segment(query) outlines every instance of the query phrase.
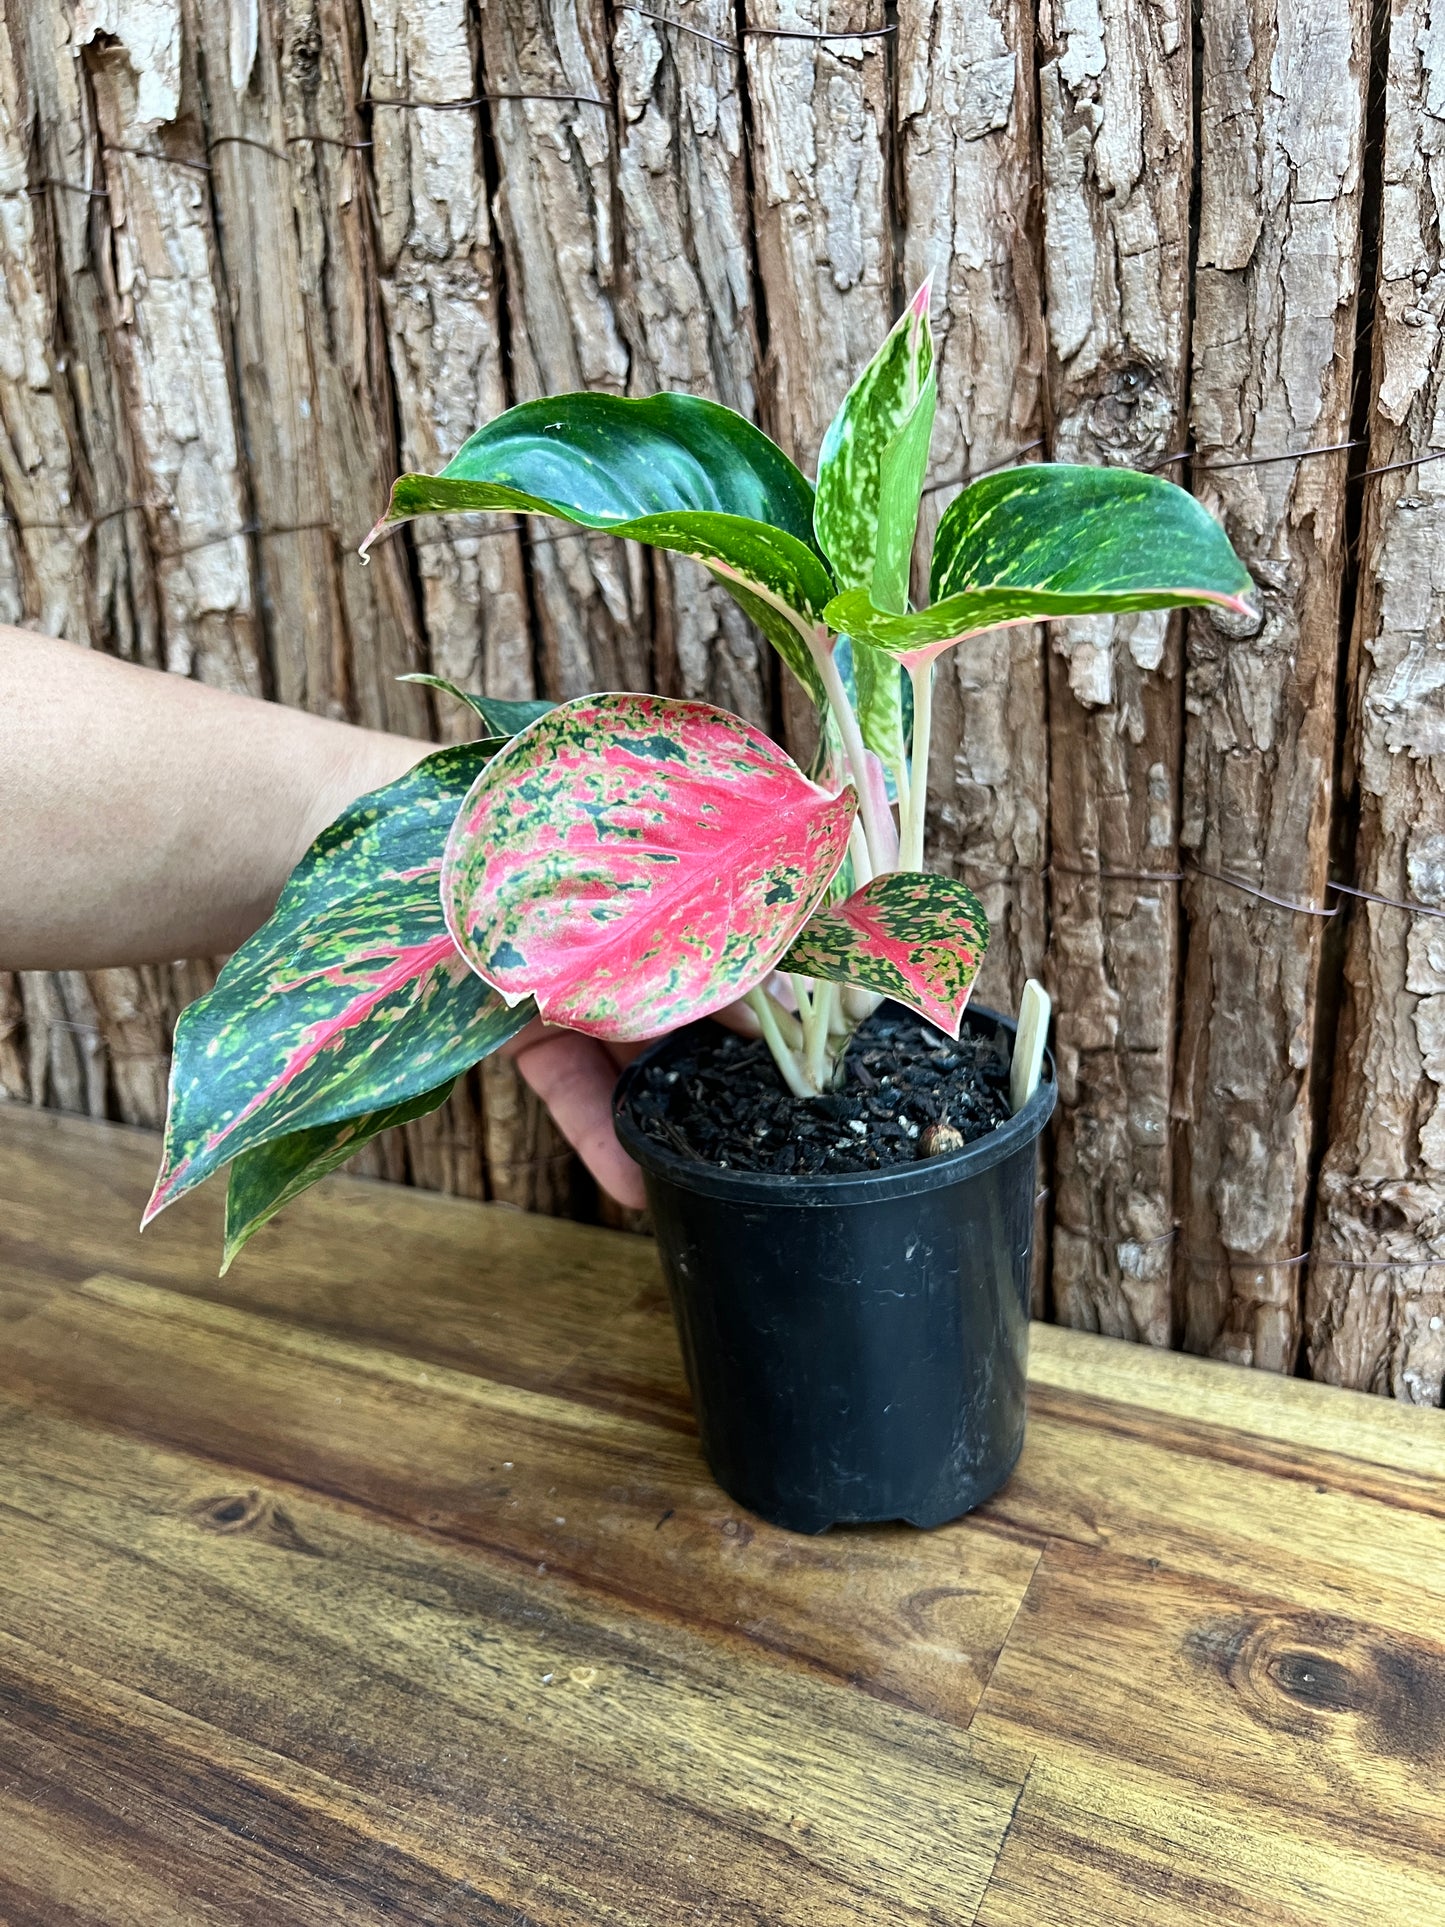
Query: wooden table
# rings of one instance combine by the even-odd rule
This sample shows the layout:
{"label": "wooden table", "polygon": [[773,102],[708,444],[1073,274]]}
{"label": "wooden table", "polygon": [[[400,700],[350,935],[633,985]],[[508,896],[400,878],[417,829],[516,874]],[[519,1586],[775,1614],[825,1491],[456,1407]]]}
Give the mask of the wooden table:
{"label": "wooden table", "polygon": [[639,1239],[357,1181],[333,1180],[262,1234],[225,1280],[215,1278],[220,1194],[186,1200],[141,1239],[134,1229],[157,1155],[146,1134],[0,1109],[0,1922],[21,1924],[616,1923],[889,1923],[1439,1927],[1445,1916],[1445,1415],[1047,1328],[1035,1329],[1029,1446],[1000,1499],[960,1526],[788,1536],[742,1515],[701,1465],[652,1248]]}

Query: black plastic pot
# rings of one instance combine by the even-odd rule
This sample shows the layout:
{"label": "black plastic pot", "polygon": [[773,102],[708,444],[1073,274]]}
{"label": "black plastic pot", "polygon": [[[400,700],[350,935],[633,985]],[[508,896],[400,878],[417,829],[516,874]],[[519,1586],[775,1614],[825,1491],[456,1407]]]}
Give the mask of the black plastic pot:
{"label": "black plastic pot", "polygon": [[[628,1105],[643,1066],[686,1049],[686,1032],[664,1041],[623,1075],[614,1102],[618,1135],[643,1169],[706,1458],[719,1484],[742,1505],[777,1525],[812,1534],[838,1524],[898,1520],[929,1528],[962,1515],[999,1490],[1017,1461],[1024,1439],[1029,1290],[1038,1140],[1057,1098],[1051,1057],[1038,1090],[1019,1115],[957,1153],[877,1172],[812,1178],[744,1173],[687,1159],[642,1133]],[[969,1010],[970,1028],[1014,1032],[1013,1022],[987,1010]]]}

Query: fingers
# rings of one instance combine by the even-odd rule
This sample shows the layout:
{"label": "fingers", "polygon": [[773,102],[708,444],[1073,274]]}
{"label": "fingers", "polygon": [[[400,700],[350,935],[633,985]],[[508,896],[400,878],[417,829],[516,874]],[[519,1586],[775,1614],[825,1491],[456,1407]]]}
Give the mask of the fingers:
{"label": "fingers", "polygon": [[545,1104],[566,1139],[578,1153],[596,1180],[618,1203],[633,1209],[642,1209],[646,1201],[641,1172],[617,1140],[612,1122],[611,1101],[618,1065],[607,1046],[574,1032],[549,1029],[539,1022],[520,1033],[506,1049],[529,1086]]}

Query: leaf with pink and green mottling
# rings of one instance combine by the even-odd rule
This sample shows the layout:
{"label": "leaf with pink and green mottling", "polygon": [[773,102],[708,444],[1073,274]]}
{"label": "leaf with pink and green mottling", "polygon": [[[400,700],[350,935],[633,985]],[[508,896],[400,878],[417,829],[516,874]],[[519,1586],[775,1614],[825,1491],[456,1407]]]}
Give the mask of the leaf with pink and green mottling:
{"label": "leaf with pink and green mottling", "polygon": [[442,902],[455,939],[476,970],[510,1000],[531,993],[547,1019],[599,1037],[622,1040],[650,1037],[716,1010],[762,981],[823,897],[845,854],[857,803],[851,788],[834,795],[815,785],[761,730],[711,706],[642,695],[606,694],[566,702],[519,735],[477,778],[452,830],[442,880]]}
{"label": "leaf with pink and green mottling", "polygon": [[805,927],[781,965],[787,971],[875,991],[911,1008],[955,1038],[988,943],[989,927],[985,910],[974,893],[957,880],[915,872],[880,875],[849,898],[819,911]]}
{"label": "leaf with pink and green mottling", "polygon": [[438,888],[445,845],[456,811],[496,746],[475,742],[433,753],[400,779],[359,799],[322,833],[293,872],[269,921],[226,963],[213,990],[183,1011],[177,1027],[162,1168],[144,1222],[232,1159],[270,1140],[396,1106],[434,1089],[506,1042],[533,1014],[529,1004],[513,1009],[471,971],[446,930]]}

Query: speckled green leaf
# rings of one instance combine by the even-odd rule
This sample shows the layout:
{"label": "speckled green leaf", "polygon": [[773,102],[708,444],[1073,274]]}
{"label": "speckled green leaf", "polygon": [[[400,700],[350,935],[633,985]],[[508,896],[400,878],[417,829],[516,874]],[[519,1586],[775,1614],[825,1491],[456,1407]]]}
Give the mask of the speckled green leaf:
{"label": "speckled green leaf", "polygon": [[398,680],[432,687],[454,698],[473,710],[486,726],[489,736],[499,746],[556,705],[544,700],[516,700],[498,699],[464,690],[448,678],[426,673],[416,672],[400,676]]}
{"label": "speckled green leaf", "polygon": [[[879,554],[880,510],[887,450],[894,449],[890,482],[888,549],[884,582],[893,582],[904,537],[900,519],[906,517],[907,477],[916,458],[920,430],[924,463],[933,420],[933,346],[928,317],[931,282],[925,282],[867,367],[860,374],[826,432],[820,453],[813,528],[842,589],[867,589],[874,583]],[[907,548],[911,552],[912,526],[907,531]]]}
{"label": "speckled green leaf", "polygon": [[225,965],[213,990],[183,1011],[176,1030],[163,1164],[145,1220],[244,1151],[273,1139],[397,1105],[432,1090],[508,1040],[533,1013],[527,1004],[512,1010],[469,969],[447,932],[438,892],[446,840],[459,805],[489,757],[486,745],[467,744],[433,753],[399,780],[359,799],[322,833],[293,872],[270,919]]}
{"label": "speckled green leaf", "polygon": [[273,1139],[242,1153],[231,1165],[228,1179],[222,1276],[249,1238],[278,1212],[318,1180],[336,1170],[383,1131],[414,1121],[439,1108],[450,1094],[455,1080],[449,1079],[436,1088],[404,1102],[372,1112]]}
{"label": "speckled green leaf", "polygon": [[821,899],[845,854],[857,803],[851,789],[832,796],[811,782],[767,736],[741,719],[707,705],[642,695],[603,694],[563,704],[503,750],[474,783],[452,831],[441,883],[448,926],[475,969],[509,999],[531,993],[545,1018],[593,1035],[620,1040],[651,1037],[717,1009],[763,980]]}
{"label": "speckled green leaf", "polygon": [[974,893],[957,880],[914,872],[894,872],[877,877],[852,896],[817,912],[784,958],[782,968],[806,976],[858,986],[902,1002],[955,1038],[987,945],[990,926],[982,905]]}
{"label": "speckled green leaf", "polygon": [[846,591],[828,607],[829,623],[909,661],[927,661],[958,640],[990,628],[1062,616],[1215,604],[1245,613],[1252,582],[1221,528],[1196,499],[1160,477],[1118,468],[1039,464],[990,474],[969,486],[944,513],[934,546],[931,608],[903,615],[880,609],[862,592]]}
{"label": "speckled green leaf", "polygon": [[881,467],[876,552],[871,585],[873,600],[879,606],[902,614],[909,606],[911,567],[937,401],[936,374],[930,371],[918,400],[884,450]]}
{"label": "speckled green leaf", "polygon": [[394,484],[388,511],[376,530],[420,514],[491,510],[553,515],[575,524],[695,557],[728,589],[775,643],[787,634],[786,660],[820,701],[819,681],[784,611],[808,625],[816,622],[835,585],[813,541],[813,489],[778,447],[739,414],[710,401],[671,393],[633,399],[585,392],[520,404],[475,433],[438,476],[404,475]]}
{"label": "speckled green leaf", "polygon": [[859,639],[853,639],[853,667],[860,726],[866,746],[879,756],[890,773],[905,758],[903,691],[904,670],[896,657]]}

